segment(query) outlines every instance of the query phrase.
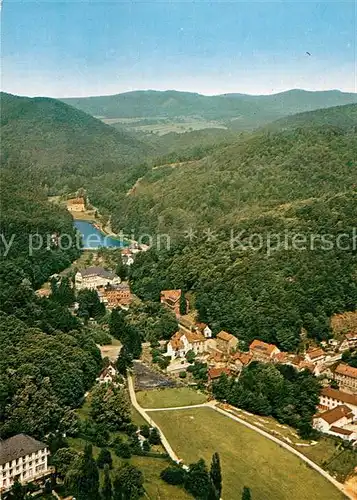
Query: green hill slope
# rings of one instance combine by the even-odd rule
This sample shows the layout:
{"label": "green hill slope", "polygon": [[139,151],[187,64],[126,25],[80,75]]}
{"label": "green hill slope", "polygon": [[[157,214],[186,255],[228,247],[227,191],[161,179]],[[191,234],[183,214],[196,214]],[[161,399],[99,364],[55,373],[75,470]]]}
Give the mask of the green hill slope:
{"label": "green hill slope", "polygon": [[[224,148],[219,148],[210,156],[198,161],[184,163],[174,168],[170,166],[155,169],[145,175],[136,188],[127,198],[125,205],[114,217],[120,227],[135,228],[139,231],[169,232],[173,236],[182,235],[189,225],[198,228],[209,225],[213,228],[221,228],[245,217],[274,209],[282,204],[344,192],[351,189],[356,180],[357,142],[353,127],[357,122],[355,115],[355,107],[346,106],[303,115],[305,127],[300,127],[301,115],[291,117],[289,127],[285,126],[289,121],[283,122],[283,127],[277,122],[278,131],[263,130],[248,136]],[[329,125],[320,127],[320,114]],[[334,124],[349,124],[347,128],[340,128]]]}
{"label": "green hill slope", "polygon": [[229,94],[214,96],[205,96],[194,93],[171,91],[150,91],[131,92],[110,96],[102,96],[83,98],[71,98],[62,100],[92,115],[103,118],[164,117],[172,118],[179,117],[199,117],[209,120],[228,121],[231,127],[241,130],[253,128],[290,114],[333,106],[353,103],[357,102],[356,94],[333,91],[326,91],[312,92],[300,90],[293,90],[273,95],[256,96],[240,94]]}
{"label": "green hill slope", "polygon": [[[304,127],[299,127],[300,118],[286,130],[260,131],[216,152],[200,161],[155,170],[145,176],[114,218],[119,226],[157,234],[170,234],[172,247],[167,251],[153,250],[137,259],[132,269],[133,290],[141,297],[158,299],[160,289],[179,288],[193,292],[200,319],[210,324],[216,332],[225,329],[238,336],[246,346],[254,337],[276,343],[284,350],[295,350],[299,344],[301,327],[305,328],[310,336],[318,340],[327,339],[329,334],[329,318],[333,313],[357,309],[357,260],[354,243],[357,206],[356,180],[357,138],[354,118],[347,127],[337,127],[345,112],[351,117],[355,110],[348,107],[324,111],[330,114],[329,125],[320,126],[320,118],[312,113]],[[168,239],[160,237],[161,244]]]}
{"label": "green hill slope", "polygon": [[31,163],[36,171],[40,173],[42,182],[46,183],[52,186],[63,187],[65,183],[69,189],[78,188],[86,181],[94,177],[113,172],[120,172],[124,179],[128,174],[128,167],[142,162],[150,148],[139,141],[126,132],[118,131],[85,113],[54,99],[44,98],[32,98],[20,97],[1,93],[1,114],[2,162],[7,163],[13,161],[20,157],[26,163]]}

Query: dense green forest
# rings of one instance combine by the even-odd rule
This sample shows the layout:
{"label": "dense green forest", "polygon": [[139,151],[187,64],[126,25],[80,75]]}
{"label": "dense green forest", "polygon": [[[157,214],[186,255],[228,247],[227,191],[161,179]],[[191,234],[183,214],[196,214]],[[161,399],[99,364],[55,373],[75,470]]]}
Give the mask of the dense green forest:
{"label": "dense green forest", "polygon": [[[101,357],[93,339],[82,331],[81,325],[68,309],[56,300],[36,297],[35,290],[54,273],[68,266],[80,253],[76,245],[67,249],[67,237],[76,241],[71,217],[68,212],[47,202],[46,194],[39,186],[36,179],[23,163],[13,164],[11,170],[4,166],[1,173],[1,205],[0,312],[1,316],[0,343],[2,354],[0,358],[0,438],[23,432],[42,438],[51,431],[70,432],[76,418],[72,411],[82,400],[84,392],[92,385],[101,366]],[[61,235],[67,235],[63,250],[60,244]]]}
{"label": "dense green forest", "polygon": [[[357,126],[356,105],[324,110],[324,119],[330,123],[325,126],[315,126],[316,112],[309,113],[309,122],[301,128],[299,118],[293,127],[293,119],[288,130],[263,130],[246,136],[226,147],[219,147],[209,156],[198,161],[185,163],[175,168],[168,166],[149,171],[140,181],[135,190],[113,213],[112,221],[116,227],[143,232],[168,232],[171,236],[182,235],[190,227],[200,229],[209,227],[214,230],[233,224],[238,220],[270,210],[279,210],[280,205],[351,190],[356,181],[357,140],[353,125]],[[339,126],[345,115],[351,117],[344,127]]]}
{"label": "dense green forest", "polygon": [[146,156],[151,150],[150,145],[146,145],[126,132],[117,130],[82,112],[57,100],[48,98],[27,98],[1,93],[1,135],[2,141],[1,154],[2,164],[7,163],[11,166],[20,161],[33,171],[38,173],[43,186],[47,186],[51,194],[67,193],[89,185],[95,185],[100,177],[105,185],[110,186],[112,177],[114,175],[118,191],[121,189],[125,192],[146,169],[139,166],[146,161]]}
{"label": "dense green forest", "polygon": [[356,95],[337,91],[323,91],[311,92],[300,90],[292,90],[272,95],[266,95],[259,96],[239,94],[228,94],[213,96],[206,96],[195,93],[171,91],[150,91],[136,91],[116,95],[63,99],[63,101],[94,116],[110,118],[129,118],[140,117],[144,118],[165,117],[173,118],[178,117],[198,117],[210,120],[219,120],[227,123],[236,130],[248,130],[290,114],[321,108],[352,103],[356,102]]}

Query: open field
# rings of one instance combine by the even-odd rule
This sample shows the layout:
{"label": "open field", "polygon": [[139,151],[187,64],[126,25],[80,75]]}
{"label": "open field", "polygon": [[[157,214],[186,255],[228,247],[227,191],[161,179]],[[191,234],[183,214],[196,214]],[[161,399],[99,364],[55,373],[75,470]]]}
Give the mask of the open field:
{"label": "open field", "polygon": [[293,455],[257,433],[231,420],[209,408],[198,408],[185,410],[153,412],[150,415],[160,427],[178,455],[187,463],[191,463],[202,457],[209,463],[212,453],[219,452],[222,464],[223,480],[223,489],[222,496],[224,500],[234,500],[240,497],[240,492],[244,486],[250,486],[253,499],[276,500],[304,500],[308,499],[321,500],[335,500],[345,498],[333,485]]}
{"label": "open field", "polygon": [[187,387],[180,387],[176,388],[172,388],[137,392],[136,395],[138,403],[144,408],[164,408],[194,405],[203,403],[208,400],[205,395]]}
{"label": "open field", "polygon": [[301,439],[294,428],[279,424],[274,418],[258,416],[236,408],[230,407],[231,413],[280,439],[284,440],[298,451],[327,471],[342,483],[353,470],[357,463],[357,459],[356,452],[344,449],[340,443],[331,437],[322,437],[317,441],[310,441]]}

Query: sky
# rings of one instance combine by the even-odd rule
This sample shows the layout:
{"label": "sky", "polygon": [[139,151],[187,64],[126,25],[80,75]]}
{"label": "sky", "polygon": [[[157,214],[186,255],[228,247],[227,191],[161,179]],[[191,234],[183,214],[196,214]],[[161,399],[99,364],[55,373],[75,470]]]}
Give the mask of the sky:
{"label": "sky", "polygon": [[1,18],[1,60],[2,66],[1,89],[14,94],[33,96],[67,97],[112,94],[141,89],[165,90],[170,89],[195,92],[210,95],[232,92],[255,94],[270,94],[294,88],[313,90],[337,89],[356,92],[356,54],[357,8],[353,1],[326,1],[318,3],[310,1],[232,1],[185,0],[161,2],[157,0],[125,1],[71,0],[61,1],[3,0]]}

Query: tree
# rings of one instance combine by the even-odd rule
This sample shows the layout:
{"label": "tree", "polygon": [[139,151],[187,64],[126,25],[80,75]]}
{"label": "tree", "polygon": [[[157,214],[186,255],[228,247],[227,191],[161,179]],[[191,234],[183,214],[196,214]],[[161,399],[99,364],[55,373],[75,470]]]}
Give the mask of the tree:
{"label": "tree", "polygon": [[148,438],[149,438],[150,434],[150,427],[146,424],[145,424],[140,427],[140,433],[143,437]]}
{"label": "tree", "polygon": [[103,487],[101,490],[101,496],[102,500],[111,500],[112,498],[112,484],[109,471],[109,467],[108,464],[105,464],[104,469],[104,478]]}
{"label": "tree", "polygon": [[144,477],[142,473],[138,468],[130,464],[126,464],[122,467],[121,467],[114,477],[113,484],[114,495],[113,496],[114,500],[136,500],[140,498],[144,495],[144,490],[143,485],[144,481]]}
{"label": "tree", "polygon": [[212,494],[212,485],[210,477],[204,460],[200,459],[197,463],[190,464],[188,473],[186,477],[185,484],[185,488],[194,498],[208,500]]}
{"label": "tree", "polygon": [[216,451],[212,456],[212,458],[210,470],[210,477],[215,490],[217,492],[217,496],[218,500],[221,496],[222,488],[222,477],[220,461],[219,455]]}
{"label": "tree", "polygon": [[94,421],[99,424],[103,424],[108,431],[113,431],[120,430],[125,424],[130,422],[130,405],[126,394],[123,389],[112,384],[99,384],[93,388],[91,395],[91,405],[90,414]]}
{"label": "tree", "polygon": [[122,280],[126,280],[128,275],[128,268],[123,262],[121,256],[116,267],[116,273],[121,279]]}
{"label": "tree", "polygon": [[180,315],[185,315],[187,312],[187,303],[185,295],[183,290],[181,290],[179,306],[179,309]]}
{"label": "tree", "polygon": [[146,438],[143,442],[142,446],[142,450],[145,452],[149,452],[151,448],[150,445],[149,441]]}
{"label": "tree", "polygon": [[121,375],[126,376],[127,370],[129,368],[132,366],[132,356],[125,345],[123,345],[123,346],[116,361],[116,367]]}
{"label": "tree", "polygon": [[183,485],[185,481],[186,477],[186,473],[183,468],[175,466],[170,466],[161,471],[160,475],[161,479],[162,479],[169,484],[176,485]]}
{"label": "tree", "polygon": [[97,459],[97,464],[100,469],[102,469],[106,466],[104,465],[108,465],[111,470],[112,466],[112,459],[111,454],[109,450],[105,448],[101,448]]}
{"label": "tree", "polygon": [[161,443],[160,433],[156,427],[155,427],[151,429],[149,440],[150,444],[155,445],[157,445]]}
{"label": "tree", "polygon": [[27,495],[27,491],[26,487],[22,486],[20,482],[16,479],[15,480],[10,490],[7,498],[10,500],[25,500],[30,497]]}
{"label": "tree", "polygon": [[123,442],[117,444],[114,449],[117,456],[123,458],[127,459],[131,457],[131,449],[128,443],[127,442]]}
{"label": "tree", "polygon": [[99,474],[97,465],[93,457],[92,446],[88,444],[85,447],[83,455],[78,458],[73,464],[72,468],[68,472],[65,479],[65,483],[69,491],[79,500],[97,500],[99,496]]}
{"label": "tree", "polygon": [[251,497],[250,488],[245,486],[243,487],[242,496],[242,500],[251,500]]}
{"label": "tree", "polygon": [[56,474],[62,478],[64,478],[72,466],[74,462],[79,456],[77,451],[71,448],[62,448],[58,450],[52,457],[52,463],[56,470]]}

